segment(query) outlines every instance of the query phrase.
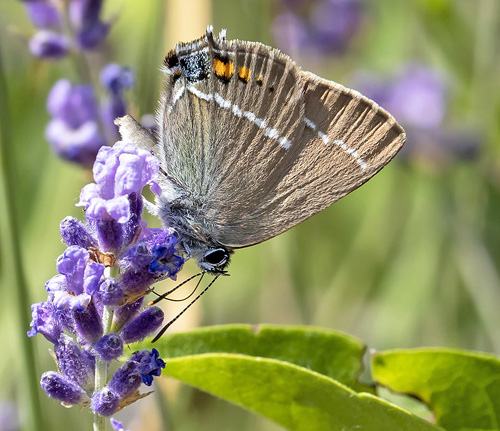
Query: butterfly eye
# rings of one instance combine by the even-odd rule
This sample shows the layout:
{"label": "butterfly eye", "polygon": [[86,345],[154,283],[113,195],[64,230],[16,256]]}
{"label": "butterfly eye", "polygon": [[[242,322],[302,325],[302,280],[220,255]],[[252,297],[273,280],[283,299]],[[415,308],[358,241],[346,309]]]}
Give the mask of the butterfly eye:
{"label": "butterfly eye", "polygon": [[223,248],[219,248],[215,249],[211,249],[203,256],[202,261],[209,266],[215,268],[219,268],[224,266],[228,261],[229,257],[229,253]]}

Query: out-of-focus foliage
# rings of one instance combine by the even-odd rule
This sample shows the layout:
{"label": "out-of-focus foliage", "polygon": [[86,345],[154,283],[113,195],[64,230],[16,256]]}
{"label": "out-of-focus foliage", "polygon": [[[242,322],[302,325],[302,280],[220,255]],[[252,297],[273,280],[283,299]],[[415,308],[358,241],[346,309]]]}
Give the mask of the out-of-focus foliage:
{"label": "out-of-focus foliage", "polygon": [[[256,40],[272,45],[281,43],[276,33],[280,17],[287,13],[289,23],[299,23],[306,45],[282,46],[302,67],[324,77],[360,89],[373,81],[385,91],[393,91],[404,69],[416,64],[434,72],[443,86],[444,115],[426,131],[400,120],[410,132],[406,150],[369,183],[323,212],[290,231],[263,244],[236,252],[230,267],[230,277],[221,277],[207,295],[171,328],[175,331],[213,324],[234,323],[311,324],[348,332],[375,349],[427,346],[475,349],[500,354],[500,273],[500,226],[497,219],[500,208],[500,123],[499,36],[500,4],[495,0],[414,0],[408,1],[362,0],[356,27],[342,50],[309,49],[315,38],[333,37],[334,31],[322,36],[307,34],[320,14],[314,9],[321,2],[242,0],[124,2],[120,0],[106,0],[104,14],[115,19],[106,48],[119,63],[132,66],[137,83],[129,98],[135,118],[155,110],[162,76],[158,69],[165,54],[181,37],[184,41],[203,35],[205,25],[213,23],[216,30],[227,28],[229,38]],[[0,3],[0,46],[8,84],[13,149],[17,174],[15,204],[22,232],[20,238],[30,293],[29,304],[44,299],[43,283],[55,274],[55,259],[64,249],[58,234],[59,221],[69,215],[80,217],[80,209],[74,207],[81,187],[89,181],[88,172],[55,158],[43,136],[49,116],[44,107],[50,88],[60,78],[76,79],[70,62],[45,63],[30,57],[26,39],[33,29],[19,1],[5,1]],[[276,430],[281,428],[229,404],[166,379],[156,394],[158,405],[152,398],[143,400],[120,417],[132,431],[144,429],[207,430]],[[2,296],[0,320],[5,348],[0,363],[0,412],[7,412],[16,430],[15,404],[22,422],[25,408],[18,384],[26,372],[17,366],[19,340],[29,328],[29,321],[23,328],[15,317],[10,251],[2,246],[0,257]],[[42,398],[48,430],[90,429],[91,418],[75,409],[62,409],[57,403]],[[32,360],[38,374],[52,367],[43,342],[35,339],[37,354]],[[4,209],[0,208],[2,241],[9,226],[5,226]],[[167,303],[164,312],[173,317],[180,308]],[[421,103],[403,93],[398,99],[402,103]],[[90,54],[90,61],[99,61],[99,54]],[[160,292],[172,285],[159,285]]]}

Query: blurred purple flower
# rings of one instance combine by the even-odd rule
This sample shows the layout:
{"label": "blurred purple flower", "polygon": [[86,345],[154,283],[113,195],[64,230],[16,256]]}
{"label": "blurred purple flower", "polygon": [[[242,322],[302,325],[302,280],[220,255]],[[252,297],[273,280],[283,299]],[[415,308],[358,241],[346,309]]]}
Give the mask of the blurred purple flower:
{"label": "blurred purple flower", "polygon": [[110,26],[106,23],[98,21],[93,25],[85,28],[81,30],[77,33],[77,39],[78,44],[82,49],[87,50],[93,49],[97,47],[105,39],[109,32]]}
{"label": "blurred purple flower", "polygon": [[114,431],[125,431],[125,430],[121,422],[118,421],[113,418],[110,418],[110,422]]}
{"label": "blurred purple flower", "polygon": [[342,53],[348,46],[358,31],[362,20],[363,8],[361,0],[316,0],[311,2],[297,1],[287,1],[287,8],[277,16],[273,24],[273,36],[278,46],[285,51],[293,53],[299,50],[309,53],[323,54]]}
{"label": "blurred purple flower", "polygon": [[98,109],[93,89],[90,85],[73,85],[67,80],[62,79],[56,82],[49,94],[47,102],[47,109],[53,118],[48,124],[45,132],[46,138],[51,144],[53,151],[64,159],[87,165],[92,164],[98,151],[106,142],[101,134],[97,120]]}
{"label": "blurred purple flower", "polygon": [[55,6],[50,3],[46,1],[39,0],[37,1],[25,2],[25,7],[28,15],[30,19],[34,26],[41,29],[58,28],[61,22],[61,18],[58,11]]}
{"label": "blurred purple flower", "polygon": [[427,129],[438,127],[443,123],[447,108],[447,89],[443,78],[438,75],[435,70],[415,64],[405,67],[400,76],[393,84],[390,92],[387,92],[386,106],[388,110],[398,116],[400,121],[412,127]]}
{"label": "blurred purple flower", "polygon": [[29,47],[30,51],[35,57],[48,59],[51,60],[57,60],[66,56],[69,50],[69,41],[64,35],[48,30],[38,30],[29,41]]}
{"label": "blurred purple flower", "polygon": [[467,159],[475,157],[481,138],[471,131],[461,131],[445,130],[444,124],[448,109],[448,86],[444,77],[432,68],[416,63],[411,63],[401,67],[393,77],[385,79],[366,72],[358,73],[354,80],[354,86],[367,96],[389,111],[405,129],[407,134],[407,144],[402,148],[401,155],[421,157],[431,161],[435,164],[446,162],[451,158]]}
{"label": "blurred purple flower", "polygon": [[53,86],[48,96],[47,103],[47,109],[52,116],[65,122],[70,127],[77,128],[85,123],[96,119],[98,110],[93,88],[89,85],[73,85],[67,80],[61,79]]}
{"label": "blurred purple flower", "polygon": [[120,93],[123,89],[127,89],[134,85],[135,80],[134,75],[131,70],[127,67],[123,67],[115,63],[110,63],[101,70],[100,75],[100,81],[101,85],[109,91],[115,94]]}
{"label": "blurred purple flower", "polygon": [[57,119],[53,119],[48,124],[44,135],[51,145],[52,151],[63,159],[80,164],[83,166],[89,166],[93,163],[100,148],[106,145],[106,141],[100,132],[98,124],[92,120],[85,123],[77,128],[71,128],[68,124],[61,120]]}
{"label": "blurred purple flower", "polygon": [[110,63],[103,68],[100,73],[100,83],[105,88],[107,93],[102,102],[100,112],[102,121],[106,128],[107,134],[110,140],[115,141],[119,139],[118,127],[114,123],[115,119],[124,116],[127,112],[127,105],[123,93],[123,91],[134,85],[134,76],[130,68],[121,66],[114,63]]}
{"label": "blurred purple flower", "polygon": [[72,0],[70,4],[70,16],[71,22],[76,32],[76,39],[80,47],[85,50],[96,48],[106,37],[109,31],[109,24],[100,20],[100,14],[102,7],[102,0]]}

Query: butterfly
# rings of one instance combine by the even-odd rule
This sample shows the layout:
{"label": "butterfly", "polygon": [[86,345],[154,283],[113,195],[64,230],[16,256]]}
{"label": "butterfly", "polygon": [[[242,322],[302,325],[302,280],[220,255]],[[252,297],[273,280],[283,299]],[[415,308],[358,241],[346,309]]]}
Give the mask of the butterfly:
{"label": "butterfly", "polygon": [[390,114],[360,93],[302,70],[293,60],[278,50],[257,42],[227,40],[225,30],[216,37],[210,25],[204,36],[190,43],[180,43],[165,56],[162,70],[164,78],[157,118],[159,131],[156,139],[129,115],[118,120],[123,140],[152,151],[160,161],[160,185],[163,193],[156,200],[154,210],[166,226],[176,229],[180,246],[187,257],[195,258],[203,273],[223,274],[235,249],[257,244],[282,233],[327,207],[363,184],[383,168],[396,154],[405,142],[405,132]]}

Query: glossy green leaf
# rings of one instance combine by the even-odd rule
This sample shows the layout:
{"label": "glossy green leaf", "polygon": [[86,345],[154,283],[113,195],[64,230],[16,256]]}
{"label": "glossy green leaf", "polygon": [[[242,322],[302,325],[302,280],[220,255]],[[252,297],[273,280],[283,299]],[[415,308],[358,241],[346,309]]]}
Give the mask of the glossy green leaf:
{"label": "glossy green leaf", "polygon": [[496,356],[482,353],[443,349],[416,349],[414,350],[400,350],[388,351],[375,354],[372,362],[373,376],[377,382],[395,391],[410,394],[423,400],[435,413],[438,424],[449,431],[491,431],[500,429],[500,359]]}
{"label": "glossy green leaf", "polygon": [[268,418],[289,430],[312,431],[326,430],[401,431],[435,431],[440,429],[422,419],[367,393],[357,393],[343,385],[328,377],[290,363],[273,359],[234,354],[212,353],[167,359],[164,373]]}
{"label": "glossy green leaf", "polygon": [[[373,392],[373,388],[358,383],[358,377],[362,370],[362,359],[365,351],[365,347],[362,342],[355,338],[346,334],[330,330],[308,326],[248,325],[224,325],[203,328],[189,332],[172,334],[163,337],[154,345],[160,352],[162,358],[172,358],[182,356],[207,353],[234,353],[276,359],[294,364],[314,371],[332,378],[344,384],[357,391]],[[149,343],[143,348],[152,348]]]}

